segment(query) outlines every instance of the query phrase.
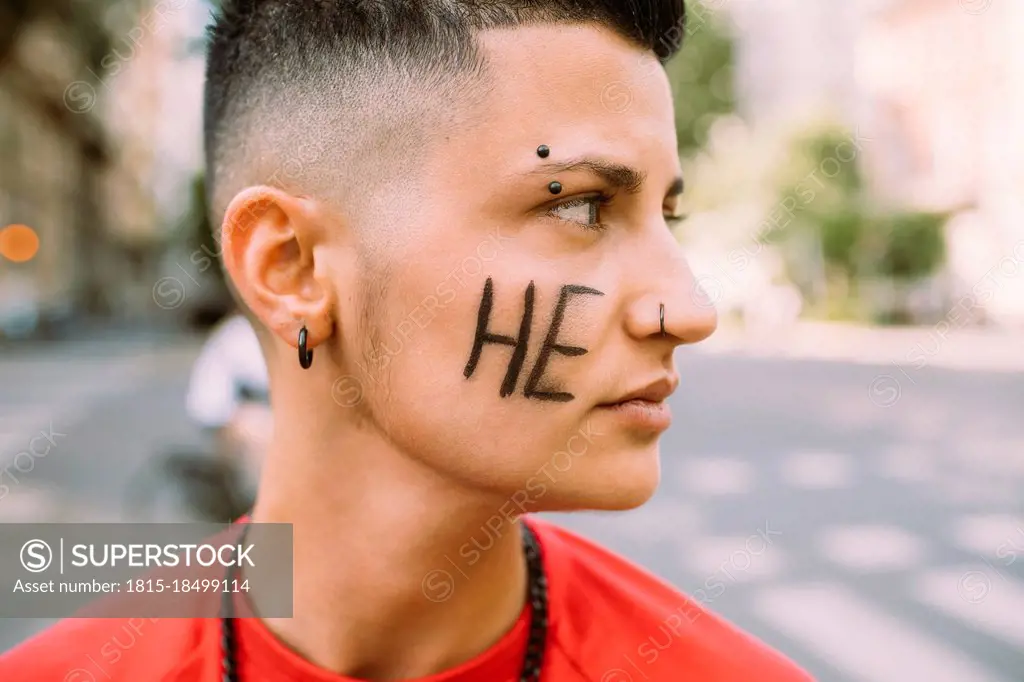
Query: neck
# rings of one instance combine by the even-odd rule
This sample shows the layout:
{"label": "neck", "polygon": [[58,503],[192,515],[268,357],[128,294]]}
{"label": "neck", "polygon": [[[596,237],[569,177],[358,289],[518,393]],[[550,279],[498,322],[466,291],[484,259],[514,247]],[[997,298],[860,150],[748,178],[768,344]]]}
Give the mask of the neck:
{"label": "neck", "polygon": [[[265,620],[277,637],[315,664],[330,671],[362,679],[393,680],[428,676],[466,662],[495,644],[521,615],[527,579],[518,525],[505,519],[500,527],[494,521],[501,502],[458,486],[396,451],[369,429],[339,426],[335,412],[333,422],[306,416],[286,424],[276,421],[274,439],[268,451],[253,522],[293,523],[294,571],[293,618]],[[323,452],[323,443],[331,443],[331,452]]]}

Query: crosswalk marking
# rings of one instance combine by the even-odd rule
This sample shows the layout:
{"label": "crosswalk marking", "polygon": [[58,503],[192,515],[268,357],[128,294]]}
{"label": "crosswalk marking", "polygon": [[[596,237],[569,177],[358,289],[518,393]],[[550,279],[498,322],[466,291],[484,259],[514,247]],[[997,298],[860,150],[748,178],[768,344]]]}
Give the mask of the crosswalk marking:
{"label": "crosswalk marking", "polygon": [[858,572],[905,570],[921,564],[925,556],[924,543],[918,538],[895,525],[846,525],[829,527],[823,530],[819,539],[819,544],[822,554],[832,560]]}
{"label": "crosswalk marking", "polygon": [[813,452],[797,451],[790,454],[782,461],[781,472],[783,480],[793,487],[809,489],[831,489],[847,487],[854,481],[849,456],[840,453],[827,451]]}
{"label": "crosswalk marking", "polygon": [[718,537],[700,537],[687,542],[681,553],[686,568],[693,574],[707,580],[714,578],[725,584],[749,582],[776,577],[780,574],[787,564],[784,552],[778,544],[770,545],[758,535],[750,536]]}
{"label": "crosswalk marking", "polygon": [[914,589],[917,598],[922,602],[962,621],[972,628],[1024,650],[1024,586],[994,567],[980,565],[929,571],[920,578]]}
{"label": "crosswalk marking", "polygon": [[685,461],[680,470],[680,482],[687,488],[698,494],[710,496],[739,495],[751,492],[754,486],[754,471],[752,466],[743,460],[724,457],[705,457],[703,458],[691,458]]}
{"label": "crosswalk marking", "polygon": [[961,516],[953,526],[952,534],[955,541],[960,548],[986,556],[995,556],[999,549],[1015,539],[1019,546],[1024,546],[1024,516],[1005,514],[980,514]]}
{"label": "crosswalk marking", "polygon": [[753,605],[756,615],[784,634],[805,645],[851,679],[860,682],[906,682],[910,680],[927,680],[931,682],[1011,682],[1005,678],[997,676],[966,654],[930,637],[863,599],[839,583],[818,583],[801,586],[766,588],[754,596]]}

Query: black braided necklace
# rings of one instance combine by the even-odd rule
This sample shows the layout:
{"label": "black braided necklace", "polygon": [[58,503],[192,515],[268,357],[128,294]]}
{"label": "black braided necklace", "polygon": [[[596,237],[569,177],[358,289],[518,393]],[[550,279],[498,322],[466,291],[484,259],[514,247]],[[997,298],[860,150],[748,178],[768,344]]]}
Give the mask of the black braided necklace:
{"label": "black braided necklace", "polygon": [[[544,571],[539,542],[527,524],[522,523],[523,548],[528,571],[527,596],[532,608],[529,636],[521,674],[519,678],[520,682],[539,682],[547,633],[548,619],[547,581]],[[221,614],[222,682],[241,682],[237,666],[237,646],[234,619],[234,602],[228,590],[222,593]],[[235,573],[233,566],[228,568],[226,578],[228,586],[232,584]],[[247,527],[242,532],[239,541],[244,541]]]}

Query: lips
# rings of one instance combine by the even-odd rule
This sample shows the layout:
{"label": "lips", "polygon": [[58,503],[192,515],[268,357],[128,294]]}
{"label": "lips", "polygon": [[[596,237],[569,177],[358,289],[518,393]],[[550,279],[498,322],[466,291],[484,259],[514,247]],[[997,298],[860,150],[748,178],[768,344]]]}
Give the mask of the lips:
{"label": "lips", "polygon": [[614,419],[625,428],[636,433],[641,433],[647,436],[652,434],[657,435],[669,428],[672,421],[671,409],[666,400],[674,391],[678,384],[678,379],[674,376],[664,376],[639,388],[622,395],[612,402],[602,404],[598,406],[600,412]]}
{"label": "lips", "polygon": [[642,387],[629,392],[615,400],[601,404],[602,408],[629,403],[633,401],[647,403],[661,403],[673,393],[678,385],[678,378],[673,376],[664,376]]}

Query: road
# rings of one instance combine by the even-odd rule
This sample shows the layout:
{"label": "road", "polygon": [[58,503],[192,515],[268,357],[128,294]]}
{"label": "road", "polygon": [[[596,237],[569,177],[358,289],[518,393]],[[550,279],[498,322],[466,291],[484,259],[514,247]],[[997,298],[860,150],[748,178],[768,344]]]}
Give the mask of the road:
{"label": "road", "polygon": [[[788,359],[771,360],[682,349],[677,358],[684,383],[672,402],[677,421],[663,439],[663,485],[651,503],[630,513],[558,515],[554,518],[636,560],[717,612],[794,658],[823,682],[1021,682],[1024,661],[1024,375],[923,368],[908,374],[898,368]],[[0,358],[0,469],[8,473],[0,488],[0,522],[125,519],[124,492],[133,474],[158,452],[201,442],[181,409],[189,365],[198,347],[196,340],[139,337],[117,342],[80,342],[73,349],[47,348]],[[623,642],[622,669],[636,682],[644,680],[642,649],[673,646],[661,629],[647,641]],[[44,620],[0,621],[0,651],[47,624]],[[13,457],[39,435],[53,446],[46,455]]]}

